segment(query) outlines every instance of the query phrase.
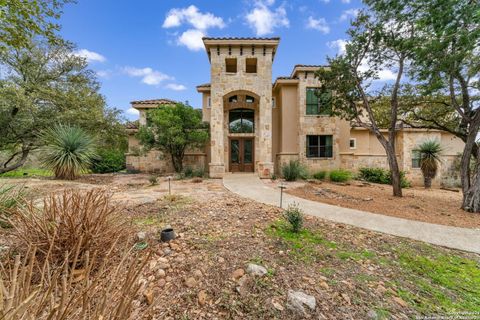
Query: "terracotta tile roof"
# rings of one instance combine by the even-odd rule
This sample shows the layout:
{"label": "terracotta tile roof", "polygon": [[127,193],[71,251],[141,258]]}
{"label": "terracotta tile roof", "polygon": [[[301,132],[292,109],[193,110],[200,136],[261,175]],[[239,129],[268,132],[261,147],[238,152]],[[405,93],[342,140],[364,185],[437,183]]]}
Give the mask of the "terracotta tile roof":
{"label": "terracotta tile roof", "polygon": [[314,67],[318,68],[323,67],[327,67],[327,65],[310,65],[298,64],[293,67],[295,68],[299,67],[302,68],[309,68]]}
{"label": "terracotta tile roof", "polygon": [[203,37],[202,40],[280,40],[280,37],[272,37],[268,38],[256,37]]}
{"label": "terracotta tile roof", "polygon": [[176,104],[177,102],[173,100],[162,98],[161,99],[157,99],[145,100],[132,101],[131,104],[154,104],[158,105],[167,104]]}
{"label": "terracotta tile roof", "polygon": [[209,83],[203,83],[205,84],[201,84],[196,86],[197,88],[200,87],[209,87],[212,85]]}
{"label": "terracotta tile roof", "polygon": [[125,124],[125,128],[128,129],[138,129],[139,123],[139,121],[137,120],[135,121],[130,121]]}

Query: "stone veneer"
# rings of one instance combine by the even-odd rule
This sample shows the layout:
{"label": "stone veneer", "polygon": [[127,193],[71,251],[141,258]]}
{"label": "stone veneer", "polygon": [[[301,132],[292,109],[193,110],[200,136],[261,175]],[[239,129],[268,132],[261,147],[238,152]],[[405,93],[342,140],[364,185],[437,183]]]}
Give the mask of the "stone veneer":
{"label": "stone veneer", "polygon": [[[245,45],[241,47],[237,44],[233,45],[227,43],[223,45],[213,46],[208,49],[211,65],[211,116],[210,120],[211,148],[210,177],[221,179],[228,168],[228,129],[225,123],[226,122],[224,101],[230,96],[237,94],[248,94],[258,99],[256,131],[255,148],[255,169],[262,178],[270,177],[273,172],[272,145],[272,112],[271,108],[272,94],[272,70],[273,48],[260,46]],[[246,58],[257,58],[257,73],[245,73],[245,67]],[[226,73],[225,58],[237,58],[237,73]]]}

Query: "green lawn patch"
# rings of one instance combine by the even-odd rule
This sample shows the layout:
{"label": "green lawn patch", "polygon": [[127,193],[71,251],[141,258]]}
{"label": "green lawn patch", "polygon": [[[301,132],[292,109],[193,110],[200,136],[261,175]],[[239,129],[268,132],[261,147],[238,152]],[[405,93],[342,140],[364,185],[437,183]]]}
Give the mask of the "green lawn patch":
{"label": "green lawn patch", "polygon": [[422,313],[439,312],[480,311],[480,267],[479,262],[454,255],[448,255],[437,251],[431,250],[426,254],[408,249],[399,252],[399,263],[402,268],[408,272],[410,283],[414,286],[415,290],[409,290],[405,288],[399,291],[399,295]]}
{"label": "green lawn patch", "polygon": [[2,174],[0,174],[0,178],[22,178],[41,177],[52,177],[53,173],[49,170],[42,169],[38,168],[21,168],[16,170],[7,172]]}

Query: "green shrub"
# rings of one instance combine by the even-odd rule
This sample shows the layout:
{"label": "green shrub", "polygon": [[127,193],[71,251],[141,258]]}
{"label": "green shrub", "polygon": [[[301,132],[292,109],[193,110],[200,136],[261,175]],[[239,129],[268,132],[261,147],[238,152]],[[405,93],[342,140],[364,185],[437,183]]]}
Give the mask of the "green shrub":
{"label": "green shrub", "polygon": [[191,167],[188,166],[184,168],[183,172],[181,172],[179,176],[181,180],[182,179],[188,178],[187,179],[196,177],[201,178],[205,177],[205,170],[202,168],[198,168],[194,169]]}
{"label": "green shrub", "polygon": [[[364,167],[366,168],[360,168],[358,178],[365,181],[374,183],[387,184],[391,184],[391,176],[390,171],[382,168],[370,168]],[[401,184],[402,188],[410,187],[410,183],[405,177],[405,172],[401,171],[400,174]]]}
{"label": "green shrub", "polygon": [[348,181],[352,178],[352,174],[349,171],[341,169],[337,169],[330,172],[329,177],[331,181],[336,182],[344,182]]}
{"label": "green shrub", "polygon": [[154,175],[150,175],[148,179],[151,185],[154,186],[152,185],[157,185],[158,183],[158,176]]}
{"label": "green shrub", "polygon": [[108,173],[117,172],[126,169],[126,161],[125,156],[123,151],[119,150],[111,149],[106,150],[102,150],[98,151],[98,157],[95,158],[92,163],[91,169],[93,173]]}
{"label": "green shrub", "polygon": [[299,207],[297,203],[294,203],[289,205],[287,209],[283,212],[284,217],[290,225],[291,227],[291,231],[297,233],[302,229],[303,223],[303,213],[301,209]]}
{"label": "green shrub", "polygon": [[288,181],[295,181],[298,179],[304,179],[308,178],[308,174],[307,170],[303,164],[302,164],[297,160],[290,160],[289,163],[282,166],[282,174],[285,180]]}
{"label": "green shrub", "polygon": [[327,174],[327,172],[325,171],[319,171],[313,174],[313,178],[319,180],[324,180],[326,178]]}

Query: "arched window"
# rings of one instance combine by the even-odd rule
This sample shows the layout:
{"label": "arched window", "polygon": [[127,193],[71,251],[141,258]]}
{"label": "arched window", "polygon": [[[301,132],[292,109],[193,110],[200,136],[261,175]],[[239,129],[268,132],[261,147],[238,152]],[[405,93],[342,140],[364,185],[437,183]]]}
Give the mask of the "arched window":
{"label": "arched window", "polygon": [[248,109],[234,109],[229,112],[229,133],[254,133],[254,110]]}

